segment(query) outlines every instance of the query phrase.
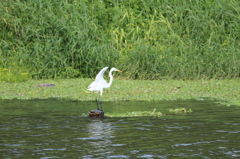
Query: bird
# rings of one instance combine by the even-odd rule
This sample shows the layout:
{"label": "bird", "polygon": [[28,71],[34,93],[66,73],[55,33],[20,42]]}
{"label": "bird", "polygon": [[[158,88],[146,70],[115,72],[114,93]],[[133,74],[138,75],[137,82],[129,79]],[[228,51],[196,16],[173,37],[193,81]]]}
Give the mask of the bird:
{"label": "bird", "polygon": [[117,69],[114,67],[110,69],[109,75],[110,79],[109,83],[107,83],[105,79],[104,80],[103,76],[105,72],[108,68],[109,67],[104,67],[97,75],[95,79],[95,81],[94,81],[89,85],[87,90],[91,91],[95,91],[100,92],[100,101],[101,109],[99,109],[98,102],[98,94],[96,97],[97,108],[98,110],[102,110],[102,99],[103,89],[108,88],[112,85],[113,79],[112,72],[115,71],[122,72],[122,71]]}

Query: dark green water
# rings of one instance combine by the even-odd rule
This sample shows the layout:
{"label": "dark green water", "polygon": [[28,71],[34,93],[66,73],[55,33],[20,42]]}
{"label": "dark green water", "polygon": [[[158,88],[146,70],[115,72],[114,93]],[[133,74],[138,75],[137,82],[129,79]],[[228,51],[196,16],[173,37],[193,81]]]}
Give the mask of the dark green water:
{"label": "dark green water", "polygon": [[[153,110],[154,107],[166,115],[159,117],[111,118],[95,119],[81,116],[82,113],[86,113],[96,107],[94,102],[87,102],[56,100],[50,99],[48,100],[34,100],[30,101],[10,100],[4,100],[0,102],[0,156],[7,159],[14,158],[39,158],[43,159],[56,158],[100,158],[104,159],[109,158],[170,158],[235,158],[240,157],[240,146],[239,142],[240,130],[240,109],[237,107],[227,107],[214,104],[213,101],[193,101],[151,102],[107,102],[103,104],[105,112],[120,112],[142,110]],[[192,109],[193,113],[181,114],[169,114],[168,109],[182,108],[187,107]]]}

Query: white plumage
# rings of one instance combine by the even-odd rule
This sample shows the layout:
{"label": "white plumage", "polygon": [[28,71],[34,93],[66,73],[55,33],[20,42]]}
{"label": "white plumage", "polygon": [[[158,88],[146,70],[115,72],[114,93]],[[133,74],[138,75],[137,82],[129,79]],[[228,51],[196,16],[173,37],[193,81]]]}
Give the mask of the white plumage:
{"label": "white plumage", "polygon": [[[112,72],[115,71],[123,72],[119,70],[114,67],[112,68],[111,69],[109,73],[110,80],[108,84],[105,79],[104,80],[103,76],[105,72],[108,68],[109,67],[104,67],[97,75],[95,79],[95,81],[94,81],[88,86],[88,90],[91,91],[95,91],[100,92],[100,97],[102,102],[102,97],[103,89],[105,88],[109,88],[111,85],[113,81],[113,79]],[[99,108],[97,104],[98,110]]]}

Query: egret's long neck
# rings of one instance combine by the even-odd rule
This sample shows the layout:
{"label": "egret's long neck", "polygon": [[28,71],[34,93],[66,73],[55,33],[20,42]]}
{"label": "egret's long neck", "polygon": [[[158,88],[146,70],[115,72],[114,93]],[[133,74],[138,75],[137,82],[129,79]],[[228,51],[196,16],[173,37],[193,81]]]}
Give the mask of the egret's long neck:
{"label": "egret's long neck", "polygon": [[113,81],[112,71],[113,72],[114,71],[110,70],[109,75],[110,79],[109,83],[108,83],[106,88],[109,88],[111,85]]}

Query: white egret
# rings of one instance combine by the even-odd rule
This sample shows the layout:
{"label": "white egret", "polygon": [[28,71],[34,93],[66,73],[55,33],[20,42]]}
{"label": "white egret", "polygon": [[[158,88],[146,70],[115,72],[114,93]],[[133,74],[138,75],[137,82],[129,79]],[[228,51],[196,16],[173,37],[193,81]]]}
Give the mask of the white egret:
{"label": "white egret", "polygon": [[[123,72],[119,70],[114,67],[112,68],[111,69],[109,73],[110,80],[108,84],[105,79],[104,80],[103,76],[105,72],[108,68],[109,67],[104,67],[97,75],[95,79],[95,81],[94,81],[88,86],[88,90],[91,91],[95,91],[100,92],[100,104],[103,104],[102,103],[102,99],[103,89],[105,88],[109,88],[111,85],[113,81],[113,79],[112,72],[115,71]],[[97,107],[99,111],[98,100],[98,95],[96,98],[97,106]],[[101,109],[102,109],[102,105],[101,105]]]}

